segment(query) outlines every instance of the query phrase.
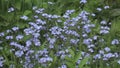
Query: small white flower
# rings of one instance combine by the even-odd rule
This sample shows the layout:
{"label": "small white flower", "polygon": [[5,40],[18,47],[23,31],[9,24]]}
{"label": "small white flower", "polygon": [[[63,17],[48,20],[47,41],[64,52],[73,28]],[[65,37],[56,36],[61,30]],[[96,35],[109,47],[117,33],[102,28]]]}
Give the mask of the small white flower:
{"label": "small white flower", "polygon": [[37,8],[37,6],[33,6],[33,8],[31,9],[36,10]]}
{"label": "small white flower", "polygon": [[99,23],[103,25],[107,24],[108,23],[104,20]]}
{"label": "small white flower", "polygon": [[91,14],[93,17],[96,16],[94,13]]}
{"label": "small white flower", "polygon": [[104,10],[105,9],[111,8],[108,6],[104,6]]}
{"label": "small white flower", "polygon": [[93,39],[96,40],[97,40],[98,36],[94,36]]}
{"label": "small white flower", "polygon": [[52,2],[48,2],[48,4],[55,4]]}
{"label": "small white flower", "polygon": [[120,60],[118,60],[117,63],[120,64]]}
{"label": "small white flower", "polygon": [[98,11],[102,11],[102,9],[101,8],[97,8]]}
{"label": "small white flower", "polygon": [[80,3],[84,3],[84,4],[88,2],[85,0],[81,0]]}

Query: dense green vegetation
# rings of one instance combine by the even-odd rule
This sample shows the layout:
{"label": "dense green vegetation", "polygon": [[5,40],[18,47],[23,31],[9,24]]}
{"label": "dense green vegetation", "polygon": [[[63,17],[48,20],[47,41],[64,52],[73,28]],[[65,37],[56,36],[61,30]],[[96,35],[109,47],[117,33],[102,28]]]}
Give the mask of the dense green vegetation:
{"label": "dense green vegetation", "polygon": [[0,67],[5,68],[119,68],[120,66],[120,12],[120,0],[67,0],[0,0],[0,7],[1,5],[0,12]]}

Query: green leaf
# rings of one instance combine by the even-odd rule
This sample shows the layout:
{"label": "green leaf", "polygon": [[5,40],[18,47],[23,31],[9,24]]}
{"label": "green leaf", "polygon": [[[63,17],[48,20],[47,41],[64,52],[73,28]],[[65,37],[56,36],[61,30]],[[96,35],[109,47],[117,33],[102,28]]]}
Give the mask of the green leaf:
{"label": "green leaf", "polygon": [[75,55],[75,54],[73,50],[71,49],[69,49],[69,51],[73,58]]}
{"label": "green leaf", "polygon": [[17,23],[16,26],[17,26],[21,29],[27,27],[29,27],[29,24],[25,23]]}
{"label": "green leaf", "polygon": [[65,59],[66,60],[70,62],[74,62],[74,59],[70,57],[66,56]]}
{"label": "green leaf", "polygon": [[25,0],[25,3],[30,3],[32,1],[30,0]]}
{"label": "green leaf", "polygon": [[77,53],[79,54],[76,54],[75,58],[74,56],[74,61],[77,62],[81,56],[81,52]]}
{"label": "green leaf", "polygon": [[14,7],[16,7],[19,11],[21,8],[21,3],[17,2],[16,2]]}
{"label": "green leaf", "polygon": [[66,63],[68,67],[69,68],[75,68],[75,64],[71,62],[66,62]]}
{"label": "green leaf", "polygon": [[89,59],[89,57],[87,57],[82,60],[81,61],[79,65],[78,64],[79,68],[83,68],[83,67]]}
{"label": "green leaf", "polygon": [[114,16],[112,17],[116,16],[120,16],[120,9],[114,9],[110,11],[111,16]]}
{"label": "green leaf", "polygon": [[57,60],[58,60],[56,56],[55,55],[53,61],[48,68],[54,68]]}
{"label": "green leaf", "polygon": [[44,49],[47,42],[48,41],[43,41],[45,42],[41,45],[40,49]]}
{"label": "green leaf", "polygon": [[46,8],[48,8],[48,4],[47,3],[43,3],[43,7]]}
{"label": "green leaf", "polygon": [[25,35],[22,40],[25,41],[31,38],[33,36],[29,35]]}
{"label": "green leaf", "polygon": [[28,10],[26,10],[23,15],[27,15],[26,16],[32,13],[32,11]]}

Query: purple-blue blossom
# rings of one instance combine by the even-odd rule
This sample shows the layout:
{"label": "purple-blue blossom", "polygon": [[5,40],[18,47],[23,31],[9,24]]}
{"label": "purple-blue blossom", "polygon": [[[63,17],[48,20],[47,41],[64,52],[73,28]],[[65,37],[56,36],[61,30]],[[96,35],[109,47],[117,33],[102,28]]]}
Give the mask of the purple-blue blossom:
{"label": "purple-blue blossom", "polygon": [[91,48],[89,48],[88,51],[93,52],[95,51]]}
{"label": "purple-blue blossom", "polygon": [[101,54],[104,54],[104,51],[103,50],[99,50],[100,55]]}
{"label": "purple-blue blossom", "polygon": [[6,33],[2,32],[0,33],[0,37],[2,37],[6,35],[4,34]]}
{"label": "purple-blue blossom", "polygon": [[86,39],[84,39],[83,42],[83,44],[90,45],[91,44],[93,40],[90,38]]}
{"label": "purple-blue blossom", "polygon": [[25,53],[23,51],[19,50],[15,52],[15,55],[18,57],[23,57],[21,56]]}
{"label": "purple-blue blossom", "polygon": [[103,49],[107,52],[111,51],[112,50],[108,47],[106,47]]}
{"label": "purple-blue blossom", "polygon": [[12,30],[9,29],[5,31],[8,33],[12,33]]}
{"label": "purple-blue blossom", "polygon": [[80,37],[80,36],[76,31],[72,30],[66,30],[65,33],[69,35],[74,35],[72,36]]}
{"label": "purple-blue blossom", "polygon": [[39,24],[45,25],[46,23],[47,22],[40,19],[36,19],[36,23]]}
{"label": "purple-blue blossom", "polygon": [[56,38],[48,38],[49,44],[54,44],[56,42]]}
{"label": "purple-blue blossom", "polygon": [[38,8],[40,9],[35,8],[34,11],[35,9],[35,13],[40,14],[42,13],[43,15],[43,11],[46,9],[42,8]]}
{"label": "purple-blue blossom", "polygon": [[33,38],[32,40],[35,46],[40,46],[41,44],[40,40],[36,38]]}
{"label": "purple-blue blossom", "polygon": [[120,43],[118,39],[113,39],[111,43],[112,45],[116,45]]}
{"label": "purple-blue blossom", "polygon": [[36,31],[31,28],[27,28],[25,29],[24,30],[25,34],[28,35],[29,35],[35,32]]}
{"label": "purple-blue blossom", "polygon": [[20,49],[23,49],[25,47],[23,45],[19,44],[16,42],[12,41],[11,43],[10,41],[10,45]]}
{"label": "purple-blue blossom", "polygon": [[83,34],[82,35],[83,38],[87,38],[89,36],[85,33]]}
{"label": "purple-blue blossom", "polygon": [[0,56],[0,67],[3,67],[4,63],[5,62],[4,57]]}
{"label": "purple-blue blossom", "polygon": [[16,38],[16,40],[20,40],[25,36],[21,35],[17,35]]}
{"label": "purple-blue blossom", "polygon": [[18,31],[19,29],[19,27],[13,27],[12,30],[14,31]]}
{"label": "purple-blue blossom", "polygon": [[13,12],[15,9],[12,7],[11,6],[8,10],[8,12]]}
{"label": "purple-blue blossom", "polygon": [[6,39],[9,40],[11,39],[12,41],[13,37],[14,36],[6,36]]}
{"label": "purple-blue blossom", "polygon": [[100,34],[108,34],[110,32],[107,30],[100,30]]}
{"label": "purple-blue blossom", "polygon": [[63,68],[67,68],[67,65],[64,64],[60,67]]}
{"label": "purple-blue blossom", "polygon": [[24,16],[19,17],[24,20],[28,20],[28,16],[22,15]]}
{"label": "purple-blue blossom", "polygon": [[109,58],[107,59],[114,57],[114,54],[110,53],[105,54],[102,56],[105,58]]}
{"label": "purple-blue blossom", "polygon": [[26,46],[29,47],[31,46],[29,45],[33,45],[32,44],[31,40],[27,40],[26,42]]}
{"label": "purple-blue blossom", "polygon": [[105,25],[108,23],[104,20],[103,19],[100,23],[100,24]]}
{"label": "purple-blue blossom", "polygon": [[94,59],[100,59],[102,57],[101,54],[96,54],[94,57]]}
{"label": "purple-blue blossom", "polygon": [[55,26],[50,29],[51,33],[51,34],[56,35],[60,35],[61,34],[63,30],[60,28],[56,26]]}
{"label": "purple-blue blossom", "polygon": [[40,34],[41,33],[33,33],[32,36],[33,34],[34,38],[39,38]]}
{"label": "purple-blue blossom", "polygon": [[70,39],[70,43],[73,44],[77,44],[79,41],[79,39]]}
{"label": "purple-blue blossom", "polygon": [[98,38],[98,36],[93,36],[93,40],[97,40]]}
{"label": "purple-blue blossom", "polygon": [[44,57],[42,58],[41,58],[37,61],[40,63],[46,63],[51,61],[52,63],[53,59],[50,57]]}

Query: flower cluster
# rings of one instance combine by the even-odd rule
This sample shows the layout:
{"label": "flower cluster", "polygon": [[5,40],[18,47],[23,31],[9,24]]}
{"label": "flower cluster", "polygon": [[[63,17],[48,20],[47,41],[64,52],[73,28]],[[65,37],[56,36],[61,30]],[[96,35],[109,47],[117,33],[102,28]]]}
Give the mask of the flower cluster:
{"label": "flower cluster", "polygon": [[[38,8],[35,6],[33,7],[33,11],[35,15],[33,15],[33,21],[30,21],[27,23],[29,26],[25,28],[21,29],[17,26],[0,33],[0,42],[1,45],[5,45],[11,49],[8,50],[13,53],[15,57],[16,57],[21,60],[17,62],[21,64],[22,64],[24,68],[34,68],[34,66],[39,65],[42,67],[46,67],[50,65],[56,61],[56,58],[60,58],[58,60],[58,62],[61,62],[58,68],[67,68],[66,61],[66,57],[70,57],[71,58],[74,54],[74,52],[77,52],[75,53],[76,55],[79,50],[81,52],[81,56],[78,58],[82,58],[77,60],[77,64],[80,64],[81,60],[85,57],[88,57],[92,55],[92,61],[95,62],[97,61],[95,60],[100,60],[102,59],[104,61],[110,60],[112,58],[119,58],[119,53],[117,52],[112,51],[112,46],[109,46],[112,45],[116,45],[120,44],[120,40],[118,39],[114,39],[110,42],[108,41],[110,44],[111,45],[106,45],[106,42],[107,40],[102,37],[110,33],[110,28],[111,27],[107,26],[107,22],[106,20],[102,20],[100,23],[100,28],[99,26],[100,31],[98,33],[94,32],[93,33],[93,29],[96,29],[96,25],[99,25],[90,21],[89,16],[96,16],[96,15],[92,13],[92,14],[84,10],[79,13],[74,17],[69,16],[76,11],[74,10],[67,10],[63,15],[49,14],[43,11],[46,9],[42,8]],[[0,67],[2,67],[4,62],[6,62],[3,57],[0,57]],[[27,16],[21,16],[20,19],[27,20],[30,18]],[[87,0],[82,0],[79,2],[83,4],[87,3]],[[9,7],[8,12],[10,12],[14,11],[14,8],[10,8]],[[104,9],[108,9],[109,7],[110,6],[105,6]],[[102,11],[102,9],[101,8],[97,8],[98,11]],[[47,3],[52,5],[55,3],[49,2]],[[74,50],[75,51],[73,52],[68,49]],[[1,51],[4,47],[0,49]],[[86,64],[90,64],[90,62],[89,62]],[[117,62],[120,63],[120,61]],[[61,25],[58,24],[63,24]],[[4,40],[1,39],[6,39]],[[6,44],[7,41],[7,46]]]}

